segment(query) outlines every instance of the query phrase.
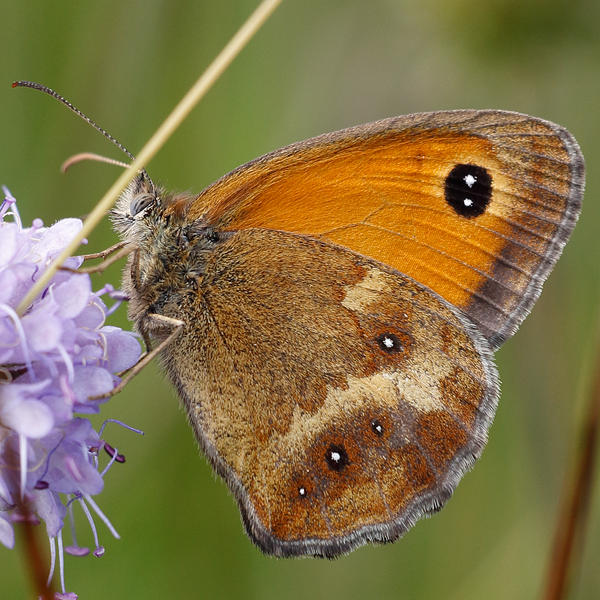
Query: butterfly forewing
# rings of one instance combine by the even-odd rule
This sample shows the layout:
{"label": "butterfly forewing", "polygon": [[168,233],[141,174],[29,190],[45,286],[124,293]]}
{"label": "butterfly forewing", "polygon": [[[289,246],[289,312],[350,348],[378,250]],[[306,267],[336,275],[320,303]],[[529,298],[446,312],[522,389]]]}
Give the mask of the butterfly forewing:
{"label": "butterfly forewing", "polygon": [[189,218],[201,218],[214,226],[234,229],[257,227],[301,233],[339,244],[391,266],[417,280],[468,313],[495,348],[512,335],[539,294],[543,282],[558,257],[578,217],[583,190],[584,162],[576,142],[566,130],[549,122],[515,113],[499,111],[452,111],[398,117],[317,137],[279,150],[235,170],[205,190],[192,205]]}

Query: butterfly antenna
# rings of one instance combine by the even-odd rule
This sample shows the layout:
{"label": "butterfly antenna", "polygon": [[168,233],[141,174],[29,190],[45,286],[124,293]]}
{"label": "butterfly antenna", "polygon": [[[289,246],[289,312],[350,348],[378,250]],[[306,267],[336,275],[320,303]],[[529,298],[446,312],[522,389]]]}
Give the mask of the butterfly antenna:
{"label": "butterfly antenna", "polygon": [[[130,159],[135,160],[135,158],[125,147],[106,131],[100,127],[93,121],[83,113],[64,98],[53,90],[47,87],[37,83],[28,81],[15,81],[12,85],[13,88],[20,87],[25,87],[35,89],[43,92],[53,97],[65,105],[75,113],[107,138],[127,155]],[[140,173],[144,177],[151,181],[145,169],[141,169]]]}

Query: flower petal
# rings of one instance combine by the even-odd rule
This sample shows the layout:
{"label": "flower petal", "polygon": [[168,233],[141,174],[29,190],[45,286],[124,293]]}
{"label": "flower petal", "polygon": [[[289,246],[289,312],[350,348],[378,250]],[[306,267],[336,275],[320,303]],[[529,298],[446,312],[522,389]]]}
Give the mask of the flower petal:
{"label": "flower petal", "polygon": [[[11,270],[6,269],[0,273],[0,303],[7,303],[11,298],[17,285],[18,281],[17,275]],[[2,251],[0,248],[0,253]]]}
{"label": "flower petal", "polygon": [[48,488],[44,490],[36,490],[34,493],[35,500],[34,501],[35,511],[39,518],[45,522],[47,531],[48,537],[55,537],[62,528],[64,524],[63,520],[66,515],[66,510],[62,503]]}
{"label": "flower petal", "polygon": [[135,334],[123,331],[119,328],[110,326],[105,326],[100,330],[105,336],[107,343],[108,364],[107,367],[113,374],[130,368],[137,363],[141,354],[141,346]]}
{"label": "flower petal", "polygon": [[22,318],[22,324],[27,340],[29,346],[36,352],[48,352],[55,349],[60,341],[62,332],[61,320],[53,314],[50,314],[43,310],[38,310]]}
{"label": "flower petal", "polygon": [[114,380],[112,375],[104,368],[93,366],[77,366],[75,369],[75,375],[72,387],[78,401],[82,403],[87,402],[90,396],[101,395],[106,393],[112,390],[114,386]]}
{"label": "flower petal", "polygon": [[54,425],[54,415],[47,405],[37,400],[29,399],[16,403],[4,410],[0,415],[0,420],[2,424],[20,434],[32,439],[38,439],[44,437],[49,434]]}
{"label": "flower petal", "polygon": [[91,281],[89,275],[85,274],[77,275],[73,274],[67,281],[53,288],[53,292],[54,298],[58,305],[57,315],[65,318],[74,318],[82,312],[88,303],[91,292]]}
{"label": "flower petal", "polygon": [[67,218],[59,221],[50,227],[39,231],[39,240],[35,245],[33,251],[37,257],[44,266],[52,259],[61,252],[82,228],[82,220],[73,218]]}
{"label": "flower petal", "polygon": [[89,303],[82,313],[75,318],[75,324],[81,329],[91,331],[95,331],[101,327],[106,319],[107,309],[103,301],[96,296],[92,295]]}

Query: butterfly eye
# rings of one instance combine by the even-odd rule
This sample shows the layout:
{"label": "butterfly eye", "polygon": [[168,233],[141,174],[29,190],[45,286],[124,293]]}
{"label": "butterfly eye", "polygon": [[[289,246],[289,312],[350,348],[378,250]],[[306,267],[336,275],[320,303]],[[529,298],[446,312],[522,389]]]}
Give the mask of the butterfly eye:
{"label": "butterfly eye", "polygon": [[154,200],[154,196],[150,194],[146,193],[142,193],[135,196],[132,201],[130,205],[130,212],[132,216],[135,216],[141,212],[151,204]]}

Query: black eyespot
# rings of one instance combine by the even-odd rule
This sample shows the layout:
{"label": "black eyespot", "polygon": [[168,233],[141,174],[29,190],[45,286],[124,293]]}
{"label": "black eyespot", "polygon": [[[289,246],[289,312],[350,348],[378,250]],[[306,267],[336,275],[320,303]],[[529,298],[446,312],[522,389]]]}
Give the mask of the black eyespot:
{"label": "black eyespot", "polygon": [[329,468],[334,471],[338,472],[344,469],[349,463],[349,457],[343,445],[331,444],[328,448],[326,454],[326,461]]}
{"label": "black eyespot", "polygon": [[394,353],[399,352],[403,350],[403,345],[400,339],[397,335],[390,333],[385,333],[376,337],[375,339],[381,350],[387,353]]}
{"label": "black eyespot", "polygon": [[147,193],[142,193],[135,196],[132,201],[130,205],[130,212],[132,216],[136,216],[138,214],[152,203],[154,199],[154,195]]}
{"label": "black eyespot", "polygon": [[371,419],[370,424],[372,431],[378,436],[382,436],[384,431],[383,427],[381,423],[378,418],[375,418]]}
{"label": "black eyespot", "polygon": [[300,498],[305,498],[307,494],[307,491],[305,487],[301,485],[298,489],[298,494]]}
{"label": "black eyespot", "polygon": [[488,171],[483,167],[471,164],[458,164],[451,171],[445,181],[445,200],[454,210],[457,214],[466,218],[471,218],[479,216],[484,213],[491,199],[492,191],[492,178]]}

